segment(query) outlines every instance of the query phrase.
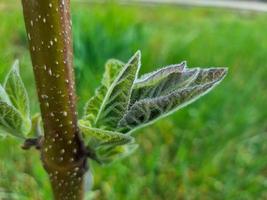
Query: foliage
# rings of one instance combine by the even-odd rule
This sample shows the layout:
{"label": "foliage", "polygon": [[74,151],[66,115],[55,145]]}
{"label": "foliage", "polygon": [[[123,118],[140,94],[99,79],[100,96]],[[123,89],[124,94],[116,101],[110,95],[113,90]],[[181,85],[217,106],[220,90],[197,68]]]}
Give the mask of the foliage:
{"label": "foliage", "polygon": [[[267,68],[266,61],[266,14],[244,12],[240,13],[225,10],[170,7],[130,7],[122,6],[112,7],[79,5],[73,1],[73,21],[75,40],[75,54],[80,114],[82,113],[82,107],[100,82],[106,59],[112,56],[126,60],[128,55],[139,47],[142,51],[142,67],[139,74],[154,71],[154,67],[184,59],[190,61],[191,66],[208,66],[212,63],[217,66],[225,65],[230,67],[230,74],[222,85],[211,94],[205,96],[203,101],[198,101],[186,108],[148,127],[137,130],[135,135],[139,148],[131,157],[115,163],[104,169],[92,162],[93,173],[96,174],[94,188],[95,199],[119,199],[134,200],[139,198],[146,199],[200,199],[227,199],[231,200],[256,199],[267,199],[266,188],[266,125],[267,113],[265,109],[267,100],[266,85]],[[35,153],[28,155],[21,151],[19,143],[11,138],[0,142],[0,187],[5,191],[13,191],[28,199],[51,199],[49,182],[39,162],[39,155]],[[22,77],[29,92],[29,98],[32,102],[31,113],[38,112],[38,107],[29,56],[26,50],[25,36],[20,7],[8,1],[11,5],[0,14],[3,19],[0,23],[0,35],[3,39],[0,43],[0,76],[3,81],[3,75],[7,73],[14,56],[20,58]],[[38,187],[23,177],[24,172],[34,178]],[[111,21],[116,24],[107,28]]]}
{"label": "foliage", "polygon": [[102,85],[96,90],[95,95],[88,102],[85,108],[84,119],[80,121],[80,127],[84,134],[88,146],[93,153],[93,158],[101,163],[107,163],[111,162],[116,158],[122,158],[129,154],[129,149],[136,149],[137,145],[134,144],[134,140],[128,135],[133,131],[138,128],[142,127],[170,114],[175,111],[191,103],[208,92],[215,86],[225,77],[227,71],[225,68],[187,69],[186,62],[176,65],[172,65],[144,75],[138,79],[137,77],[141,63],[141,54],[139,50],[125,65],[120,61],[113,60],[107,61],[106,68],[102,81]]}

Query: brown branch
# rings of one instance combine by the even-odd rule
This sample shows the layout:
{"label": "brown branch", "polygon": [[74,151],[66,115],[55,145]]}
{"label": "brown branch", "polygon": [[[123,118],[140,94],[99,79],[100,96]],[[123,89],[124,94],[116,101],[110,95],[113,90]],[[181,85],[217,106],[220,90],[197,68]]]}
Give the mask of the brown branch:
{"label": "brown branch", "polygon": [[43,164],[50,177],[55,199],[83,199],[83,180],[84,174],[87,169],[86,164],[86,152],[80,138],[77,123],[76,103],[75,96],[73,73],[73,57],[71,28],[70,11],[70,4],[69,0],[22,0],[25,22],[36,83],[44,126],[44,139],[41,151]]}

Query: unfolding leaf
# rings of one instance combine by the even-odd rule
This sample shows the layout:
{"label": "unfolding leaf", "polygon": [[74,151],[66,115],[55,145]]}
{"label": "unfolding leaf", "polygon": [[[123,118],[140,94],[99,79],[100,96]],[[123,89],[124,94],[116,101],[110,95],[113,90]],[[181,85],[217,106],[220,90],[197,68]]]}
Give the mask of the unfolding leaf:
{"label": "unfolding leaf", "polygon": [[118,75],[109,88],[101,104],[101,106],[97,114],[95,123],[97,127],[104,129],[113,130],[117,127],[117,124],[122,117],[125,113],[128,107],[129,101],[131,94],[134,81],[138,73],[140,66],[140,52],[137,52],[123,68]]}
{"label": "unfolding leaf", "polygon": [[11,70],[7,76],[4,85],[5,90],[9,97],[10,101],[11,101],[13,106],[20,112],[23,118],[24,122],[23,124],[25,132],[29,131],[31,127],[30,114],[29,100],[28,95],[22,80],[19,74],[19,65],[18,61],[15,61]]}
{"label": "unfolding leaf", "polygon": [[101,105],[109,88],[124,65],[122,62],[114,59],[111,59],[106,63],[105,68],[105,72],[102,80],[101,85],[96,91],[94,96],[89,100],[85,107],[84,118],[85,119],[93,125],[94,125],[96,121],[95,121],[101,107]]}
{"label": "unfolding leaf", "polygon": [[132,131],[136,128],[138,128],[153,122],[158,119],[163,117],[191,103],[208,92],[222,80],[226,73],[226,69],[217,69],[224,72],[219,74],[221,75],[216,77],[216,79],[212,79],[211,82],[205,84],[197,85],[176,90],[167,95],[150,99],[144,99],[136,102],[133,105],[119,123],[119,127],[121,127],[120,132],[127,132]]}
{"label": "unfolding leaf", "polygon": [[134,152],[138,147],[138,144],[132,143],[130,144],[123,145],[117,146],[101,146],[96,149],[96,153],[95,151],[97,161],[104,165],[109,164],[120,159],[122,159],[128,156]]}
{"label": "unfolding leaf", "polygon": [[23,120],[21,115],[14,107],[9,105],[5,102],[0,101],[0,123],[1,129],[5,130],[6,132],[19,137],[23,137],[23,128],[22,129]]}
{"label": "unfolding leaf", "polygon": [[183,62],[179,64],[172,65],[166,66],[168,67],[161,68],[153,72],[148,73],[143,75],[135,81],[135,88],[139,88],[144,86],[153,85],[159,81],[160,80],[166,77],[170,74],[179,72],[183,72],[187,66],[186,67],[186,62]]}
{"label": "unfolding leaf", "polygon": [[110,145],[114,146],[126,144],[134,141],[134,139],[130,136],[129,135],[111,131],[104,130],[96,128],[93,128],[87,125],[85,121],[81,120],[79,122],[79,126],[84,136],[85,142],[86,143],[90,142],[91,139],[95,139],[98,141],[98,145],[96,146]]}
{"label": "unfolding leaf", "polygon": [[177,71],[173,71],[167,74],[163,71],[162,72],[164,76],[160,77],[159,78],[159,73],[157,80],[153,79],[150,79],[146,81],[141,84],[138,82],[134,85],[134,89],[131,98],[131,104],[135,103],[136,101],[148,98],[153,98],[162,96],[166,95],[171,92],[180,88],[186,87],[192,82],[195,80],[199,72],[199,68],[196,68],[191,70]]}

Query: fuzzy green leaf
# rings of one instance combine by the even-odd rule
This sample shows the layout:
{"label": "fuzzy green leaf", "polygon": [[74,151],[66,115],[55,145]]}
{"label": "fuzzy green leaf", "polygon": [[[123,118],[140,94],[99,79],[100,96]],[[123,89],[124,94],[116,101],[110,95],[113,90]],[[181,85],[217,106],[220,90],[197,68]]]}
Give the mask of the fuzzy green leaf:
{"label": "fuzzy green leaf", "polygon": [[5,90],[8,95],[10,100],[15,108],[20,112],[22,116],[24,121],[23,126],[23,130],[24,132],[28,132],[30,130],[31,126],[30,113],[29,100],[28,95],[22,80],[19,73],[19,62],[15,61],[10,72],[9,73],[6,78],[4,85]]}
{"label": "fuzzy green leaf", "polygon": [[94,96],[88,101],[85,107],[84,118],[86,120],[92,125],[95,125],[96,119],[97,116],[102,103],[109,88],[124,65],[121,61],[113,59],[111,59],[106,63],[105,68],[105,72],[102,80],[101,85],[96,91]]}
{"label": "fuzzy green leaf", "polygon": [[96,160],[100,163],[104,165],[111,164],[111,163],[120,159],[122,159],[130,155],[138,148],[138,144],[132,143],[130,144],[123,145],[117,146],[101,146],[97,148],[95,153],[96,155]]}
{"label": "fuzzy green leaf", "polygon": [[123,116],[127,110],[131,94],[134,81],[136,79],[140,66],[140,52],[138,51],[123,68],[115,79],[112,83],[107,92],[102,102],[96,117],[95,126],[102,129],[112,130],[116,129],[118,123]]}
{"label": "fuzzy green leaf", "polygon": [[162,79],[166,77],[170,74],[179,72],[183,72],[185,70],[186,66],[186,62],[185,61],[179,64],[174,65],[170,65],[166,67],[161,68],[153,72],[148,73],[143,75],[135,81],[135,88],[140,88],[144,86],[153,85]]}
{"label": "fuzzy green leaf", "polygon": [[88,125],[87,125],[86,121],[80,120],[79,123],[79,127],[84,135],[85,143],[88,143],[93,139],[98,141],[96,146],[100,146],[109,145],[114,146],[121,145],[133,142],[135,140],[130,136],[129,135],[111,131],[104,130],[96,128],[93,128]]}
{"label": "fuzzy green leaf", "polygon": [[23,137],[23,135],[20,135],[24,133],[23,130],[22,126],[23,124],[23,120],[21,115],[14,107],[9,105],[5,102],[0,101],[0,125],[2,130],[6,131],[6,132],[18,137]]}
{"label": "fuzzy green leaf", "polygon": [[126,64],[118,60],[114,59],[109,59],[111,60],[108,60],[105,66],[105,72],[101,83],[108,88],[110,87],[118,75],[119,73],[125,65]]}
{"label": "fuzzy green leaf", "polygon": [[200,97],[207,93],[213,88],[225,77],[226,73],[226,69],[222,68],[217,68],[215,74],[213,68],[211,72],[217,76],[210,76],[209,75],[210,79],[205,81],[205,84],[195,84],[194,86],[186,87],[176,90],[168,94],[159,97],[143,99],[134,103],[126,114],[119,123],[120,128],[121,126],[120,132],[129,132],[135,129],[151,123],[158,119],[168,115],[173,112],[191,103]]}
{"label": "fuzzy green leaf", "polygon": [[[138,79],[135,83],[134,85],[134,89],[131,98],[131,105],[135,103],[136,101],[148,98],[153,98],[163,96],[173,91],[181,88],[186,87],[193,81],[197,78],[200,69],[198,68],[187,70],[181,71],[177,70],[176,71],[174,67],[170,67],[157,71],[159,72],[152,77],[151,77],[145,80],[141,79],[143,80]],[[180,66],[182,65],[177,65]]]}

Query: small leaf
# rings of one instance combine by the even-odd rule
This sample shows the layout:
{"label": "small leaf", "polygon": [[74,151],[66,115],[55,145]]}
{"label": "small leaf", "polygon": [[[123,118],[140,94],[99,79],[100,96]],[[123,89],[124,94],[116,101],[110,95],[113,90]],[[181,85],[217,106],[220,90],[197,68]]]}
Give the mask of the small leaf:
{"label": "small leaf", "polygon": [[96,158],[98,162],[104,165],[110,164],[115,161],[122,159],[130,155],[138,148],[138,144],[132,143],[130,144],[129,144],[118,146],[101,146],[97,148],[95,154],[96,154]]}
{"label": "small leaf", "polygon": [[213,88],[224,78],[226,74],[226,69],[217,69],[221,71],[220,76],[217,76],[214,80],[214,76],[208,83],[179,89],[167,95],[155,98],[149,99],[144,99],[136,102],[133,105],[122,119],[118,125],[122,128],[118,130],[121,132],[127,132],[131,131],[135,129],[151,123],[160,118],[164,117],[177,110],[191,103],[202,96],[207,93]]}
{"label": "small leaf", "polygon": [[140,66],[140,57],[141,55],[139,50],[130,60],[124,67],[108,89],[108,90],[102,102],[96,117],[95,126],[104,129],[111,130],[115,130],[119,121],[125,113],[128,107],[134,81],[138,73]]}
{"label": "small leaf", "polygon": [[99,110],[107,92],[112,83],[115,79],[119,72],[122,68],[124,65],[121,61],[113,59],[111,59],[106,63],[105,67],[105,71],[101,84],[101,86],[97,88],[97,89],[94,96],[88,101],[85,107],[84,118],[86,120],[91,123],[91,125],[95,124],[97,115],[99,112]]}
{"label": "small leaf", "polygon": [[23,120],[21,115],[14,107],[7,104],[8,103],[2,102],[0,100],[0,123],[1,129],[5,130],[6,132],[18,137],[23,137],[21,134],[23,133],[22,126]]}
{"label": "small leaf", "polygon": [[7,76],[4,85],[4,87],[13,105],[21,114],[24,120],[23,126],[24,132],[28,132],[29,131],[31,127],[30,114],[29,100],[28,95],[22,80],[19,74],[19,62],[15,61],[11,70]]}
{"label": "small leaf", "polygon": [[86,143],[89,143],[91,139],[95,139],[98,141],[98,145],[96,146],[110,145],[114,146],[126,144],[132,142],[133,142],[134,139],[130,136],[129,135],[116,132],[109,131],[96,128],[93,128],[87,125],[85,121],[81,120],[79,122],[79,127],[83,133],[84,137]]}

